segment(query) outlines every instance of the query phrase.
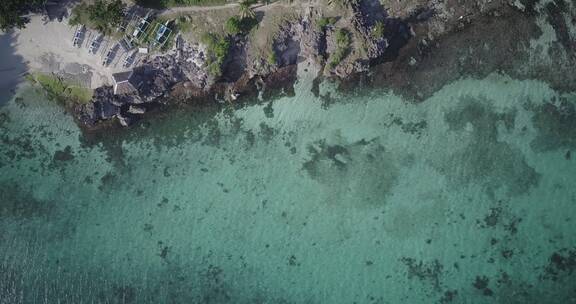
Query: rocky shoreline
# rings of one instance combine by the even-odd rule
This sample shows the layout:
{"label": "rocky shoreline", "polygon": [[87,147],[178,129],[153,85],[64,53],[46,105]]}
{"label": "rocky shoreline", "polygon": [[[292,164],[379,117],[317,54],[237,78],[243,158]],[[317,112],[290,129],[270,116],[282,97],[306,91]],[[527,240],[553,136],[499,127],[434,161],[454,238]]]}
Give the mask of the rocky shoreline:
{"label": "rocky shoreline", "polygon": [[[493,72],[502,72],[521,78],[541,76],[554,87],[573,88],[576,79],[568,71],[575,65],[574,56],[576,49],[568,33],[565,19],[575,15],[573,10],[558,11],[558,7],[567,7],[558,0],[540,10],[556,31],[561,56],[549,56],[553,62],[557,58],[556,69],[545,68],[530,59],[529,43],[541,34],[537,23],[536,5],[528,3],[512,4],[505,1],[491,1],[478,9],[478,3],[467,5],[433,2],[418,3],[413,8],[390,12],[377,1],[363,0],[350,3],[348,13],[340,19],[338,28],[330,24],[320,24],[323,16],[311,6],[298,20],[283,23],[273,42],[275,62],[271,63],[251,52],[251,41],[242,35],[233,36],[231,50],[223,64],[223,74],[219,77],[211,76],[203,60],[206,50],[202,45],[178,37],[173,50],[147,61],[133,71],[137,89],[134,93],[115,95],[110,86],[96,89],[91,103],[74,106],[72,112],[81,127],[88,130],[112,126],[116,120],[123,126],[129,126],[153,109],[174,103],[184,102],[189,103],[234,102],[239,99],[253,97],[260,93],[291,87],[296,80],[297,64],[304,61],[320,72],[318,77],[339,79],[342,91],[364,85],[389,89],[417,101],[422,100],[450,81],[466,75],[486,75]],[[346,28],[347,45],[342,48],[340,28]],[[345,53],[343,60],[334,64],[334,53]],[[379,25],[386,29],[383,35],[373,35]],[[501,57],[494,56],[493,49],[501,49]],[[565,56],[570,58],[569,64],[563,63]]]}

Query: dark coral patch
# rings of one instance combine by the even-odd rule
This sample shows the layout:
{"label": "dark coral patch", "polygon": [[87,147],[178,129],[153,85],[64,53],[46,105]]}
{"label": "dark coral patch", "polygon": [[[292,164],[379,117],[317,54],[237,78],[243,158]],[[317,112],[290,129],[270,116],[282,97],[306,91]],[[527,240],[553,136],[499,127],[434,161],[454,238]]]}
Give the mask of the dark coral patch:
{"label": "dark coral patch", "polygon": [[545,267],[543,275],[541,275],[541,279],[548,279],[553,281],[557,281],[563,278],[567,277],[571,277],[576,271],[576,249],[572,249],[570,250],[565,248],[555,252],[551,254],[548,261],[548,265]]}
{"label": "dark coral patch", "polygon": [[[553,98],[550,102],[537,106],[528,106],[534,113],[532,120],[534,126],[538,132],[538,134],[531,144],[532,149],[538,152],[542,152],[560,149],[576,149],[576,108],[575,101],[564,98],[557,99]],[[566,159],[571,159],[569,150],[565,155]]]}
{"label": "dark coral patch", "polygon": [[489,279],[485,276],[477,276],[474,283],[472,285],[477,289],[482,291],[483,295],[487,296],[491,296],[494,294],[492,290],[488,287],[489,285]]}
{"label": "dark coral patch", "polygon": [[69,161],[74,160],[74,155],[70,146],[66,146],[65,149],[55,151],[53,158],[53,161],[56,162],[65,162]]}
{"label": "dark coral patch", "polygon": [[309,159],[303,165],[304,171],[314,180],[333,189],[335,195],[341,198],[345,195],[353,197],[356,204],[361,205],[373,205],[383,203],[396,183],[399,175],[398,163],[391,154],[385,148],[374,141],[361,140],[354,143],[347,143],[339,142],[330,144],[325,140],[321,140],[308,145]]}
{"label": "dark coral patch", "polygon": [[[525,193],[538,184],[541,178],[540,174],[528,165],[522,152],[509,144],[498,139],[498,125],[502,126],[507,130],[512,130],[515,125],[515,112],[498,113],[489,107],[484,99],[464,98],[456,109],[446,114],[445,119],[451,131],[463,132],[471,126],[472,130],[465,147],[450,154],[443,164],[439,166],[440,171],[448,176],[449,180],[457,185],[482,183],[488,191],[492,193],[495,189],[505,186],[510,194],[516,195]],[[460,164],[456,168],[453,164]]]}
{"label": "dark coral patch", "polygon": [[56,203],[52,201],[47,201],[35,198],[33,194],[14,183],[4,183],[0,185],[0,218],[9,217],[19,219],[29,219],[39,217],[47,217],[53,214],[56,206]]}
{"label": "dark coral patch", "polygon": [[418,261],[413,258],[405,258],[407,257],[401,259],[401,262],[407,266],[408,270],[408,277],[411,278],[416,277],[421,281],[430,283],[435,290],[441,290],[441,278],[443,271],[443,266],[438,260],[434,260],[426,263],[422,261]]}

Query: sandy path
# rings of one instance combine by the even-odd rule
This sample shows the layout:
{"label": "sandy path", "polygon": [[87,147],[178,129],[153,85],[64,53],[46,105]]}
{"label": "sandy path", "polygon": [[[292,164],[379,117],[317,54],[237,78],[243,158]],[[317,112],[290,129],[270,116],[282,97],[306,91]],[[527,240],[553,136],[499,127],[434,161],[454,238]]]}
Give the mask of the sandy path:
{"label": "sandy path", "polygon": [[[196,12],[203,12],[216,10],[229,9],[234,8],[240,5],[237,3],[233,3],[224,5],[216,6],[204,6],[182,7],[177,7],[169,8],[163,11],[158,15],[162,16],[166,16],[176,14],[182,14]],[[252,9],[257,12],[262,11],[266,11],[272,9],[285,8],[289,8],[299,6],[313,6],[317,4],[317,1],[295,1],[291,3],[287,3],[282,1],[278,1],[267,5],[263,4],[259,4],[252,6]]]}

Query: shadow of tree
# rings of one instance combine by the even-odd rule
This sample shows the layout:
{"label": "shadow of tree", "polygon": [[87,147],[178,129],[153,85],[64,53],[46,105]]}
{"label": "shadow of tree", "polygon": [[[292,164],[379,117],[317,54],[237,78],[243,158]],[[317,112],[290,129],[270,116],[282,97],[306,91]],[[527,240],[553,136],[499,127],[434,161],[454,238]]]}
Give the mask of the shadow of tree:
{"label": "shadow of tree", "polygon": [[4,105],[14,96],[16,87],[22,80],[27,71],[27,66],[23,58],[15,53],[16,40],[18,35],[13,30],[0,35],[0,58],[3,58],[0,61],[0,108]]}

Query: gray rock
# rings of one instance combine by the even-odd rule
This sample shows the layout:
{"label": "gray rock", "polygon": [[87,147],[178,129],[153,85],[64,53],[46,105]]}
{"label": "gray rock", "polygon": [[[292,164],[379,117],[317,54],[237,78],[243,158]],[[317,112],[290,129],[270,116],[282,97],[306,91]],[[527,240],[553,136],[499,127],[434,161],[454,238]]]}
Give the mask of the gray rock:
{"label": "gray rock", "polygon": [[94,104],[94,105],[98,114],[100,118],[105,120],[113,118],[116,115],[120,113],[120,107],[116,106],[109,101],[99,101],[95,103]]}
{"label": "gray rock", "polygon": [[124,101],[125,101],[124,99],[116,98],[111,98],[110,101],[110,103],[118,107],[122,107],[120,106],[124,105]]}
{"label": "gray rock", "polygon": [[144,107],[135,105],[130,105],[128,111],[126,112],[133,114],[143,114],[147,111],[146,110]]}
{"label": "gray rock", "polygon": [[91,126],[95,124],[98,119],[99,119],[95,109],[94,103],[89,103],[85,104],[82,104],[78,106],[74,109],[74,112],[76,117],[79,122],[86,126]]}

